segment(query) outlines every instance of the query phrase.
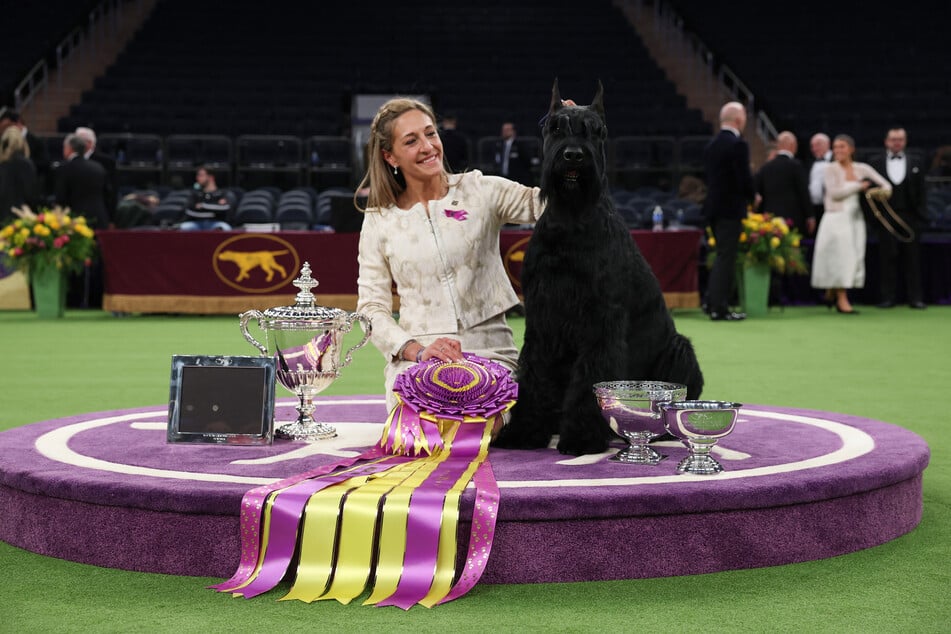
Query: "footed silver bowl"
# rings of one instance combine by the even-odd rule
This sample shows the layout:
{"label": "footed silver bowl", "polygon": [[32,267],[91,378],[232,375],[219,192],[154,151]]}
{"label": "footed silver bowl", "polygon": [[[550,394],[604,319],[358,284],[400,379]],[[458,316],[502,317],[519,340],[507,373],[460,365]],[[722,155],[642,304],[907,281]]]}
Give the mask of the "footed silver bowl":
{"label": "footed silver bowl", "polygon": [[678,401],[660,404],[664,425],[668,432],[680,439],[688,449],[689,453],[678,465],[677,472],[704,475],[716,474],[723,470],[722,465],[710,455],[712,448],[717,444],[718,440],[732,432],[742,404],[733,402],[694,400],[692,401]]}
{"label": "footed silver bowl", "polygon": [[665,432],[664,423],[659,406],[663,403],[685,399],[687,388],[681,384],[645,380],[643,381],[618,381],[597,383],[593,387],[602,415],[609,424],[611,428],[628,441],[629,446],[610,458],[613,461],[635,464],[656,465],[666,457],[647,445],[652,438]]}

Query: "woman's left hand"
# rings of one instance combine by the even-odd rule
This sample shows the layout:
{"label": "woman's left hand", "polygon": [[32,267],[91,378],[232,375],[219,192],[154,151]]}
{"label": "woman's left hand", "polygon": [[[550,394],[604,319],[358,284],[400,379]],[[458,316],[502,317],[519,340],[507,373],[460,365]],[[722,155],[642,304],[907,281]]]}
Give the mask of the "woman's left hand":
{"label": "woman's left hand", "polygon": [[449,362],[454,361],[458,362],[464,359],[462,352],[460,341],[446,337],[440,337],[424,348],[420,360],[425,361],[432,358],[437,358],[443,361]]}

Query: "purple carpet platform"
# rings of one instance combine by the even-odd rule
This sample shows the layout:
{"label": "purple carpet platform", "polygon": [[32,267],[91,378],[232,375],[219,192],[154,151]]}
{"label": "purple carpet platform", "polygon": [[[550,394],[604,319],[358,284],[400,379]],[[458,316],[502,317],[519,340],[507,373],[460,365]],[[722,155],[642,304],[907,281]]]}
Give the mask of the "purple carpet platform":
{"label": "purple carpet platform", "polygon": [[[558,582],[659,577],[768,566],[826,558],[881,544],[913,530],[922,514],[922,474],[930,458],[927,443],[914,433],[887,423],[847,415],[750,405],[742,409],[734,432],[719,442],[714,454],[725,470],[714,476],[676,475],[677,464],[687,451],[677,443],[658,443],[657,448],[669,457],[654,467],[608,461],[611,453],[573,458],[551,449],[528,451],[494,450],[489,455],[502,493],[494,545],[482,583]],[[338,427],[338,438],[314,443],[279,441],[267,447],[165,444],[167,410],[163,407],[95,413],[36,423],[0,433],[0,540],[33,552],[106,567],[193,576],[229,577],[239,564],[239,506],[246,490],[359,453],[379,439],[386,410],[381,397],[320,397],[317,415]],[[463,496],[461,535],[466,536],[474,493]],[[293,400],[278,400],[278,420],[294,419]]]}

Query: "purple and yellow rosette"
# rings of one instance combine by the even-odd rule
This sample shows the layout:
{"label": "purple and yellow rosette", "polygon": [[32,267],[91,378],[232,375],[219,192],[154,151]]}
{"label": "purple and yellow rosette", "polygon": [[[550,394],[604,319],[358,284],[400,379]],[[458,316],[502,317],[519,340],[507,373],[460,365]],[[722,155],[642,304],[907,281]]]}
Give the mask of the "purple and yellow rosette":
{"label": "purple and yellow rosette", "polygon": [[[463,361],[447,363],[435,359],[412,366],[397,378],[394,387],[399,403],[388,416],[381,442],[360,456],[247,493],[242,508],[242,562],[233,578],[213,588],[249,598],[272,589],[285,575],[296,556],[298,563],[294,584],[283,599],[314,600],[334,599],[346,604],[369,590],[365,604],[408,608],[417,603],[429,607],[452,600],[468,592],[482,576],[491,548],[500,494],[487,456],[492,430],[515,401],[518,388],[507,369],[496,363],[467,353]],[[476,491],[467,556],[463,570],[455,571],[460,496],[471,481]]]}

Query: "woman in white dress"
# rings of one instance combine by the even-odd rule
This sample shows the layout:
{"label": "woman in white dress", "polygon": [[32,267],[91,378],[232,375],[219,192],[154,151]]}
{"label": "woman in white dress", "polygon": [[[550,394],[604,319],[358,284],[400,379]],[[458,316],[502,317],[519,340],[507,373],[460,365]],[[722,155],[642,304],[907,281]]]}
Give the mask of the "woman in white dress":
{"label": "woman in white dress", "polygon": [[874,186],[881,187],[885,196],[891,196],[891,184],[867,164],[853,161],[855,146],[853,138],[843,134],[835,137],[833,144],[833,161],[825,171],[824,212],[817,231],[812,263],[811,284],[814,288],[826,289],[825,299],[830,307],[834,304],[840,314],[858,314],[849,301],[847,289],[865,287],[866,224],[858,196]]}

